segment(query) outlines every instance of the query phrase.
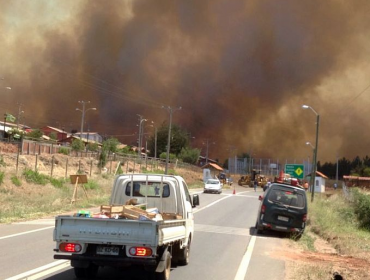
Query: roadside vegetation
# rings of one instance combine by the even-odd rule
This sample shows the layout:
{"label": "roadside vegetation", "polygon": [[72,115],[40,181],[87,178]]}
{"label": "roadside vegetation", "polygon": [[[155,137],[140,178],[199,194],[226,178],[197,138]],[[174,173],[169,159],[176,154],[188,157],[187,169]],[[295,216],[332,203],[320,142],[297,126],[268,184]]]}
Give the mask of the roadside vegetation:
{"label": "roadside vegetation", "polygon": [[[367,267],[361,267],[361,263],[366,263],[370,256],[370,194],[354,188],[351,192],[333,191],[329,194],[316,195],[313,203],[309,203],[309,221],[305,232],[302,237],[297,243],[300,248],[307,252],[309,257],[301,262],[294,262],[293,268],[294,274],[293,279],[332,279],[334,273],[337,273],[347,280],[358,279],[370,279],[370,271]],[[325,248],[320,247],[318,244],[319,239],[326,243]],[[310,252],[318,254],[316,255],[309,255]]]}
{"label": "roadside vegetation", "polygon": [[[69,180],[63,177],[52,177],[27,168],[18,176],[0,171],[0,223],[8,223],[17,221],[34,219],[48,216],[52,217],[62,213],[72,213],[78,210],[89,208],[96,208],[103,204],[108,204],[115,175],[107,173],[95,174],[92,177],[88,176],[88,182],[83,185],[87,194],[87,198],[80,184],[77,187],[77,194],[76,201],[72,203],[73,192],[75,187]],[[201,176],[195,171],[182,169],[178,170],[169,169],[167,173],[175,175],[181,175],[196,178]],[[163,174],[164,170],[147,170],[142,166],[140,173],[157,174]],[[192,184],[188,187],[200,187],[199,181],[193,180],[197,182]],[[123,173],[122,167],[118,166],[117,170],[117,174]],[[138,164],[135,168],[139,168]]]}

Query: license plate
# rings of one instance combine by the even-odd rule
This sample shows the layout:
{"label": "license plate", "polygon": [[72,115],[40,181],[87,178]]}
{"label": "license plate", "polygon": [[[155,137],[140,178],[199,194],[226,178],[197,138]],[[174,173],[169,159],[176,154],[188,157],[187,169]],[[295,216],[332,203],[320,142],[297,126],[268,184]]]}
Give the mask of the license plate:
{"label": "license plate", "polygon": [[288,222],[289,220],[289,218],[287,217],[282,216],[278,216],[277,218],[278,220]]}
{"label": "license plate", "polygon": [[119,248],[117,247],[112,247],[98,246],[97,249],[97,254],[102,255],[112,255],[116,256],[119,255]]}
{"label": "license plate", "polygon": [[274,228],[279,229],[287,230],[287,227],[276,226],[276,227]]}

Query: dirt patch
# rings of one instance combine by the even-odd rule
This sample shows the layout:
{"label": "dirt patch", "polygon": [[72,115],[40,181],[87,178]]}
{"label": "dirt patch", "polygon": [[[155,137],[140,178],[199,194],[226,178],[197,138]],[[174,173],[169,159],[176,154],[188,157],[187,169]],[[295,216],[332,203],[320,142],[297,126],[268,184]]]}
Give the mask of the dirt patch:
{"label": "dirt patch", "polygon": [[367,259],[351,256],[343,255],[339,255],[333,247],[326,241],[315,235],[315,243],[314,241],[315,252],[304,250],[295,242],[291,240],[284,240],[282,249],[271,252],[271,257],[286,260],[286,275],[285,280],[328,279],[334,279],[335,274],[340,275],[344,279],[349,280],[370,279],[370,261],[368,257]]}

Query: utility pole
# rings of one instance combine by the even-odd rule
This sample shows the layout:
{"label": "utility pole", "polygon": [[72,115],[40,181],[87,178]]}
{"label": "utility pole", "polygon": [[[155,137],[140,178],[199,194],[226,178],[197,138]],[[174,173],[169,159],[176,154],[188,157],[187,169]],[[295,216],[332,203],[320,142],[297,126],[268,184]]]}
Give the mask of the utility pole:
{"label": "utility pole", "polygon": [[17,123],[17,128],[19,131],[19,122],[21,114],[22,114],[25,112],[21,110],[22,103],[21,105],[20,103],[18,108]]}
{"label": "utility pole", "polygon": [[172,120],[172,116],[173,112],[177,110],[181,110],[182,108],[181,106],[177,108],[173,108],[169,106],[165,107],[166,106],[162,106],[163,109],[167,109],[169,113],[169,124],[168,135],[167,148],[166,161],[165,170],[165,174],[168,174],[168,166],[169,162],[170,146],[171,136]]}
{"label": "utility pole", "polygon": [[82,139],[83,130],[84,126],[84,121],[86,112],[90,110],[98,110],[95,108],[91,108],[85,109],[85,105],[91,102],[89,101],[78,101],[78,103],[82,104],[82,109],[78,108],[76,108],[77,111],[81,111],[82,113],[81,124],[80,135],[80,139]]}
{"label": "utility pole", "polygon": [[146,121],[148,120],[142,117],[144,116],[138,115],[139,117],[139,131],[138,148],[138,156],[141,157],[142,141],[142,137],[143,131],[142,124],[145,120]]}

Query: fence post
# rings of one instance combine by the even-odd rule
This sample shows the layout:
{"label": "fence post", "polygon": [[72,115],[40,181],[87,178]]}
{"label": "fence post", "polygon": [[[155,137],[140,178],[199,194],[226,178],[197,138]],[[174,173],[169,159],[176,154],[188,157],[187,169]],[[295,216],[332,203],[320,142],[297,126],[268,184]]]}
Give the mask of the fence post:
{"label": "fence post", "polygon": [[37,167],[38,159],[38,155],[36,152],[35,157],[36,155],[35,162],[35,172],[37,172]]}
{"label": "fence post", "polygon": [[90,167],[90,176],[91,178],[93,164],[93,160],[91,160]]}
{"label": "fence post", "polygon": [[78,171],[79,174],[81,171],[81,160],[79,160]]}
{"label": "fence post", "polygon": [[19,155],[20,151],[19,146],[18,144],[17,158],[16,163],[16,177],[18,174],[19,160]]}
{"label": "fence post", "polygon": [[54,161],[54,154],[52,157],[51,170],[51,177],[53,177],[53,173]]}
{"label": "fence post", "polygon": [[68,164],[68,159],[67,157],[66,163],[65,176],[65,180],[67,178],[67,174]]}

